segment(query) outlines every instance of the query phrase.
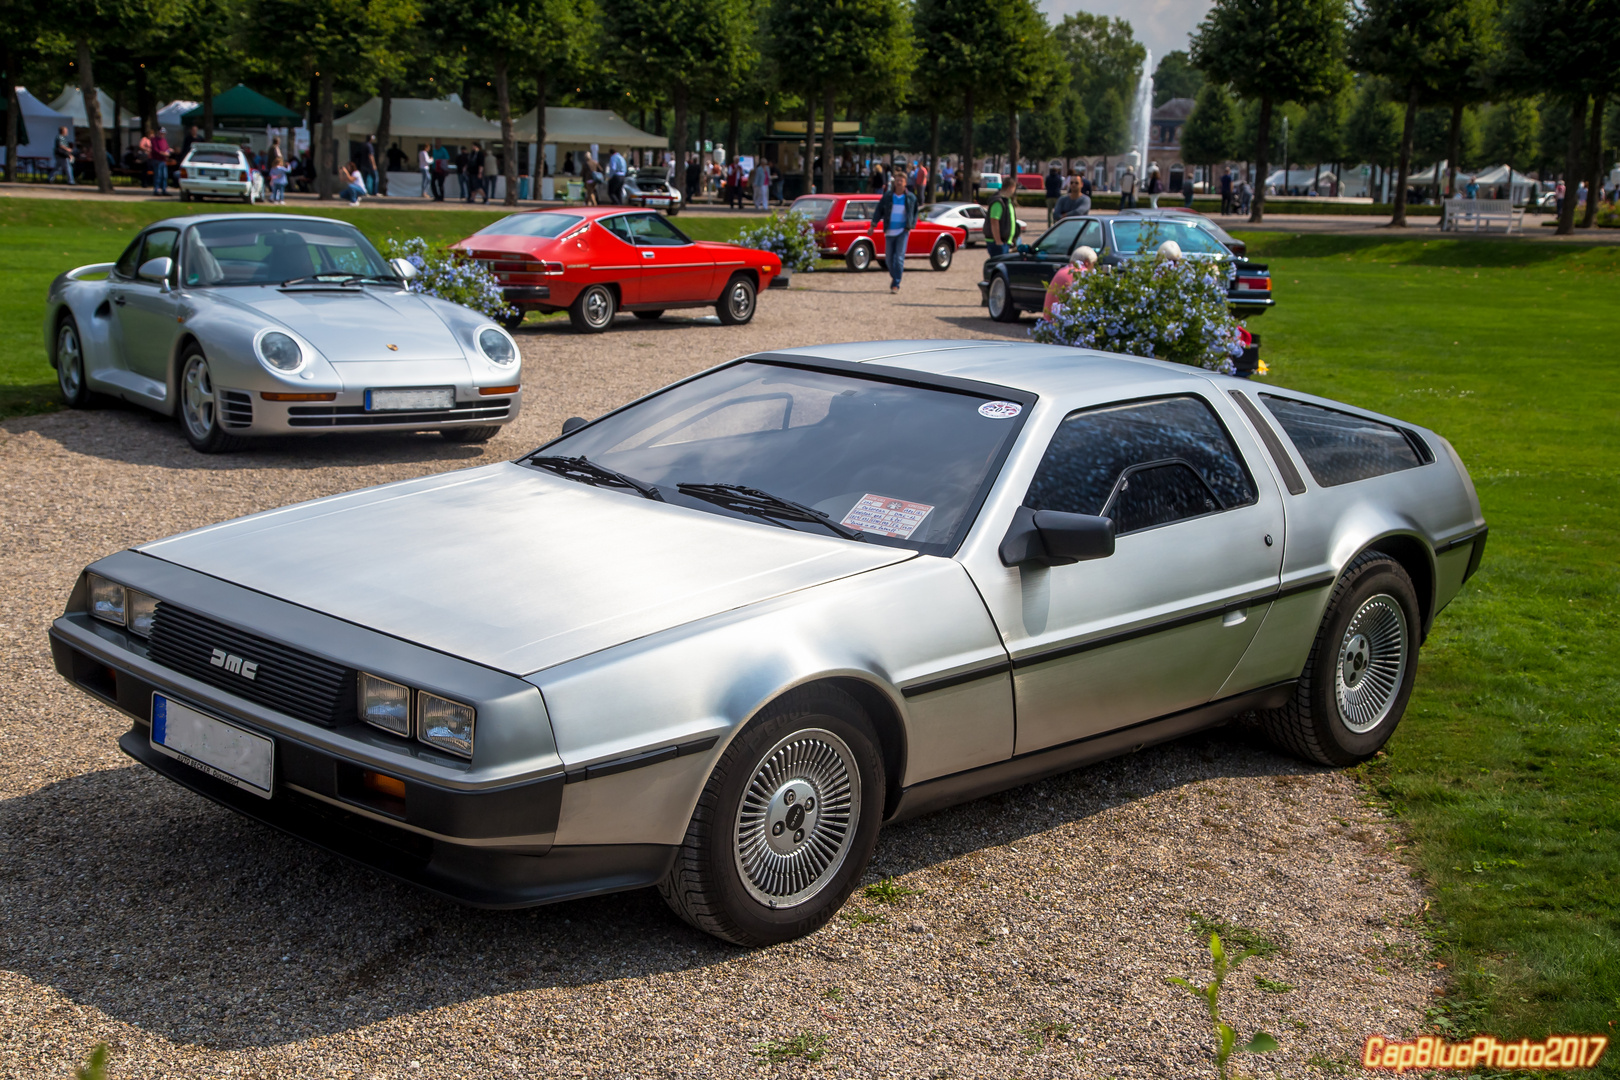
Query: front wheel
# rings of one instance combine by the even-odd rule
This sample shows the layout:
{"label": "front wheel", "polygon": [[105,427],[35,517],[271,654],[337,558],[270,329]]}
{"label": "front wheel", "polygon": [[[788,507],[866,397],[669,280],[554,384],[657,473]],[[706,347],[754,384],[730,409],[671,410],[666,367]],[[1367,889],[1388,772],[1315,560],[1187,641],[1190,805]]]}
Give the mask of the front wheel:
{"label": "front wheel", "polygon": [[56,341],[56,366],[59,391],[65,404],[71,408],[80,409],[87,408],[91,402],[91,393],[87,382],[82,342],[76,322],[72,314],[64,316],[59,326]]}
{"label": "front wheel", "polygon": [[811,933],[829,920],[855,888],[874,848],[885,800],[885,773],[877,742],[864,709],[851,696],[831,686],[813,685],[791,691],[751,722],[726,748],[702,793],[673,866],[658,888],[666,903],[689,924],[728,942],[749,947],[773,944]]}
{"label": "front wheel", "polygon": [[1015,322],[1018,318],[1018,310],[1012,301],[1006,277],[1001,275],[991,277],[987,292],[987,306],[991,319],[1000,322]]}
{"label": "front wheel", "polygon": [[453,443],[483,443],[488,441],[498,434],[501,429],[498,425],[479,426],[441,429],[439,433],[445,441]]}
{"label": "front wheel", "polygon": [[1369,552],[1356,559],[1336,584],[1293,700],[1282,708],[1260,712],[1260,725],[1278,747],[1303,759],[1326,765],[1352,765],[1372,757],[1390,738],[1406,709],[1415,678],[1421,617],[1412,581],[1400,564],[1382,553]]}
{"label": "front wheel", "polygon": [[498,320],[501,326],[510,332],[515,330],[523,323],[527,313],[520,309],[514,309],[515,313],[501,316]]}
{"label": "front wheel", "polygon": [[947,238],[941,238],[935,244],[930,255],[930,264],[935,271],[947,271],[952,264],[955,248],[955,244]]}
{"label": "front wheel", "polygon": [[874,249],[871,243],[863,240],[853,244],[846,254],[846,265],[850,270],[859,272],[870,269],[873,263],[875,255]]}
{"label": "front wheel", "polygon": [[600,333],[610,326],[616,313],[617,299],[611,288],[601,283],[585,287],[569,308],[570,321],[576,331],[586,333]]}
{"label": "front wheel", "polygon": [[750,322],[754,315],[757,305],[757,292],[753,281],[745,276],[739,275],[732,278],[728,283],[725,291],[716,303],[716,312],[723,325],[741,325]]}
{"label": "front wheel", "polygon": [[181,425],[187,440],[194,449],[202,453],[216,453],[238,449],[246,444],[241,438],[228,435],[222,430],[220,410],[207,359],[194,345],[181,361],[180,410]]}

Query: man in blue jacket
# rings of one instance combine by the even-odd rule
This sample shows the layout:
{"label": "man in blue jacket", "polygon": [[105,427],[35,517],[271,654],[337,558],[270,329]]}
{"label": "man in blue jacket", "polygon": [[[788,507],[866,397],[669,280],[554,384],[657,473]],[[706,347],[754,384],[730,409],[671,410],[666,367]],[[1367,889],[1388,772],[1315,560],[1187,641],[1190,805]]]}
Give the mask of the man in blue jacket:
{"label": "man in blue jacket", "polygon": [[885,256],[891,277],[891,293],[897,293],[900,286],[908,237],[917,220],[917,201],[915,196],[906,190],[906,179],[903,170],[894,169],[891,189],[883,194],[879,200],[869,230],[869,235],[881,225],[885,238]]}

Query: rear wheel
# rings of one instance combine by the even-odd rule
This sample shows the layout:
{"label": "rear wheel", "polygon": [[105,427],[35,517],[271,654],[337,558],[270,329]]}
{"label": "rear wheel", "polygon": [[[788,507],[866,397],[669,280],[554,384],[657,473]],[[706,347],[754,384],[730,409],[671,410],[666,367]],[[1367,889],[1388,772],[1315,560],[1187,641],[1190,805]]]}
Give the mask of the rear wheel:
{"label": "rear wheel", "polygon": [[874,263],[875,252],[871,243],[861,240],[852,245],[846,255],[846,265],[850,270],[859,272],[870,269]]}
{"label": "rear wheel", "polygon": [[506,315],[499,318],[500,325],[510,332],[516,330],[523,322],[526,316],[526,312],[520,309],[515,309],[515,314]]}
{"label": "rear wheel", "polygon": [[1279,709],[1262,711],[1258,719],[1272,741],[1290,754],[1325,765],[1351,765],[1372,757],[1392,735],[1406,708],[1415,678],[1421,618],[1413,585],[1405,570],[1393,558],[1371,551],[1358,558],[1336,584],[1293,701]]}
{"label": "rear wheel", "polygon": [[587,287],[578,295],[569,310],[571,324],[577,332],[600,333],[610,326],[616,313],[617,299],[611,288],[602,284],[595,284]]}
{"label": "rear wheel", "polygon": [[441,429],[439,433],[445,441],[453,443],[482,443],[488,441],[499,433],[500,429],[498,425],[481,426]]}
{"label": "rear wheel", "polygon": [[992,319],[999,322],[1012,322],[1017,321],[1019,313],[1012,301],[1006,277],[998,274],[991,278],[987,292],[987,308]]}
{"label": "rear wheel", "polygon": [[82,342],[76,322],[72,315],[64,315],[59,325],[56,341],[56,362],[58,386],[64,403],[69,407],[77,409],[87,408],[91,402],[91,394],[87,383]]}
{"label": "rear wheel", "polygon": [[757,305],[757,292],[753,280],[743,275],[736,275],[729,281],[724,292],[716,303],[716,312],[722,324],[729,325],[739,325],[749,323],[754,315]]}
{"label": "rear wheel", "polygon": [[674,864],[658,889],[673,911],[697,928],[732,943],[747,946],[769,945],[811,933],[831,918],[855,887],[874,848],[885,799],[885,774],[877,742],[864,709],[850,696],[831,686],[813,685],[796,689],[766,709],[734,739],[717,764],[699,800]]}
{"label": "rear wheel", "polygon": [[185,437],[192,447],[201,453],[217,453],[239,449],[246,445],[245,440],[223,432],[217,395],[206,356],[194,345],[181,360],[180,399],[180,418]]}
{"label": "rear wheel", "polygon": [[661,318],[665,313],[664,309],[654,309],[652,310],[638,310],[633,313],[636,318],[645,321],[655,321]]}
{"label": "rear wheel", "polygon": [[950,267],[953,260],[955,245],[949,238],[941,237],[933,246],[930,256],[930,264],[935,271],[947,271]]}

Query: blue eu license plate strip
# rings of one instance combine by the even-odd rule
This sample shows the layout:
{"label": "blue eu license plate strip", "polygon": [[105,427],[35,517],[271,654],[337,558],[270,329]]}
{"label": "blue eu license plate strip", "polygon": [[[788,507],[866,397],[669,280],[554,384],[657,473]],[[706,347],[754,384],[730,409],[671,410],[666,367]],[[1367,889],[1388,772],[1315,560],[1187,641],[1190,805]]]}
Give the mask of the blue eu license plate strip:
{"label": "blue eu license plate strip", "polygon": [[152,728],[150,742],[154,749],[222,781],[265,798],[270,798],[273,791],[274,745],[271,739],[208,715],[158,693],[154,693],[152,705]]}

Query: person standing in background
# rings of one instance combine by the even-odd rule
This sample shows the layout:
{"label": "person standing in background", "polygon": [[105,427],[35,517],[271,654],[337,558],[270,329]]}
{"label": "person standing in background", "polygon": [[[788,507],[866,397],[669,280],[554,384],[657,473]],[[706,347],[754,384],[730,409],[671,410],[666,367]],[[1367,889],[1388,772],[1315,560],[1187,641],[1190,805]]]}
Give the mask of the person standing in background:
{"label": "person standing in background", "polygon": [[1090,213],[1091,197],[1082,194],[1079,177],[1071,177],[1068,183],[1067,193],[1058,199],[1051,214],[1053,221],[1058,221],[1070,215]]}
{"label": "person standing in background", "polygon": [[909,233],[917,222],[917,197],[906,190],[906,181],[903,169],[897,168],[893,170],[891,190],[879,199],[868,232],[869,236],[881,224],[884,230],[885,246],[884,257],[891,275],[891,294],[897,293],[900,288]]}
{"label": "person standing in background", "polygon": [[150,159],[153,172],[153,195],[167,195],[168,189],[170,148],[163,131],[160,126],[151,139],[149,146]]}
{"label": "person standing in background", "polygon": [[1008,193],[1013,190],[1011,177],[1007,182],[1001,185],[991,200],[986,216],[988,232],[987,254],[992,257],[1005,253],[1017,238],[1019,224],[1017,220],[1015,203]]}
{"label": "person standing in background", "polygon": [[1135,207],[1135,197],[1137,182],[1137,177],[1132,167],[1127,165],[1125,171],[1121,177],[1119,209],[1126,209]]}
{"label": "person standing in background", "polygon": [[458,181],[458,197],[464,200],[467,198],[467,185],[466,181],[469,155],[465,147],[457,145],[453,161]]}
{"label": "person standing in background", "polygon": [[360,177],[368,194],[375,194],[376,188],[377,159],[374,135],[368,135],[360,150],[358,162],[358,168]]}
{"label": "person standing in background", "polygon": [[1064,190],[1063,179],[1058,167],[1055,163],[1050,166],[1045,179],[1045,195],[1048,218],[1047,225],[1050,227],[1055,219],[1054,212]]}
{"label": "person standing in background", "polygon": [[419,144],[418,161],[418,168],[421,178],[421,198],[429,198],[431,193],[433,159],[426,144]]}
{"label": "person standing in background", "polygon": [[760,210],[767,210],[770,193],[770,167],[762,157],[757,159],[750,178],[751,192],[755,209]]}
{"label": "person standing in background", "polygon": [[1233,211],[1233,175],[1229,165],[1223,172],[1220,181],[1221,206],[1220,213],[1224,216],[1229,216]]}
{"label": "person standing in background", "polygon": [[688,153],[685,171],[685,201],[689,205],[695,201],[702,178],[702,168],[696,153]]}
{"label": "person standing in background", "polygon": [[49,179],[53,182],[58,173],[64,173],[67,185],[75,185],[74,166],[75,148],[70,127],[62,126],[54,140],[53,149],[55,167]]}
{"label": "person standing in background", "polygon": [[621,205],[625,202],[623,192],[627,171],[626,159],[614,148],[610,147],[607,163],[607,187],[608,201],[614,205]]}
{"label": "person standing in background", "polygon": [[270,193],[269,202],[278,204],[283,203],[287,184],[289,170],[280,152],[277,148],[271,155],[269,171],[269,189]]}

